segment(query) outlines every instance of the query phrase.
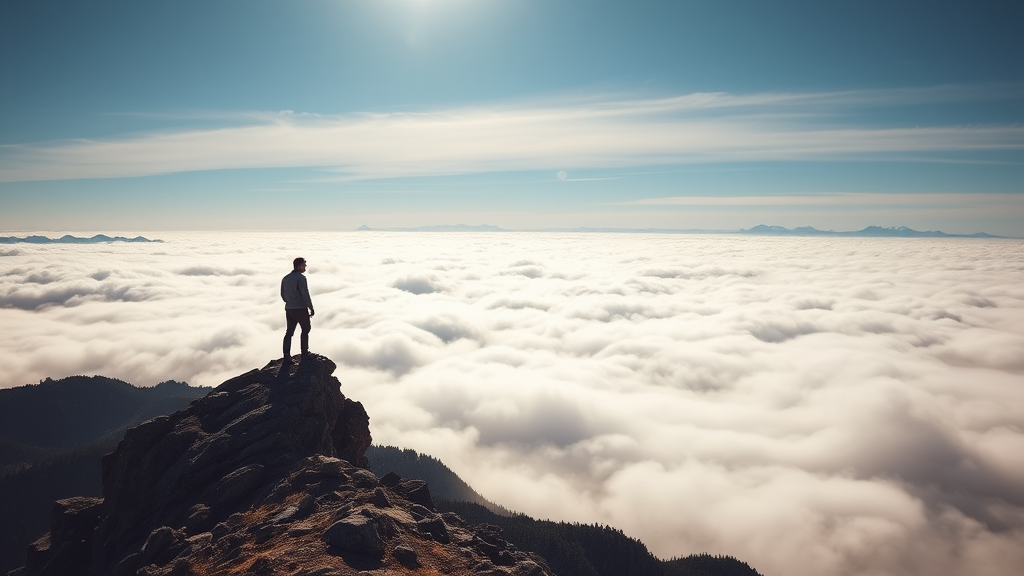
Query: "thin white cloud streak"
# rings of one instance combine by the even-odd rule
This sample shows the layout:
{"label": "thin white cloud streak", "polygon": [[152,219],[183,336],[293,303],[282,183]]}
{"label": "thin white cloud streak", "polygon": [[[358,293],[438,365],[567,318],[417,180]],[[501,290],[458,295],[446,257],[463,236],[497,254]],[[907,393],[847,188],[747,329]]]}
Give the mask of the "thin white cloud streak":
{"label": "thin white cloud streak", "polygon": [[[909,106],[932,103],[1021,99],[1024,95],[1024,84],[991,83],[970,85],[942,85],[929,87],[797,93],[777,92],[746,94],[733,94],[722,92],[701,92],[661,98],[641,99],[611,96],[606,94],[582,93],[564,97],[520,101],[519,105],[506,105],[503,110],[530,110],[561,109],[579,111],[584,108],[590,115],[596,111],[605,111],[613,115],[623,110],[640,110],[648,113],[667,112],[698,112],[721,109],[726,110],[744,108],[766,110],[774,108],[781,109],[799,106],[802,111],[810,107],[824,110]],[[269,111],[231,111],[201,109],[173,112],[165,111],[108,113],[112,116],[118,116],[172,120],[239,121],[275,121],[284,118],[329,118],[330,115],[291,110]]]}
{"label": "thin white cloud streak", "polygon": [[1024,195],[981,193],[971,194],[937,193],[926,194],[847,192],[824,192],[815,194],[760,196],[681,196],[648,198],[616,203],[620,205],[655,206],[732,206],[751,207],[760,206],[795,206],[848,207],[916,207],[926,204],[930,210],[974,208],[981,206],[991,210],[1024,210]]}
{"label": "thin white cloud streak", "polygon": [[346,178],[361,179],[567,168],[606,168],[689,163],[876,158],[891,154],[939,155],[968,152],[1024,149],[1024,126],[957,126],[861,128],[824,120],[827,116],[806,114],[810,106],[832,111],[845,100],[856,100],[856,93],[836,94],[768,94],[744,96],[697,94],[665,99],[587,103],[580,105],[459,109],[427,113],[358,114],[339,116],[268,115],[265,121],[246,126],[129,136],[102,141],[79,140],[4,146],[0,158],[0,182],[132,177],[188,171],[286,167],[318,167],[343,172]]}
{"label": "thin white cloud streak", "polygon": [[278,353],[283,322],[276,286],[293,256],[306,256],[316,313],[312,348],[336,361],[345,393],[367,405],[375,441],[410,447],[439,457],[488,497],[534,516],[617,525],[664,557],[702,551],[739,556],[766,574],[904,575],[1008,574],[1024,571],[1024,279],[1021,241],[959,240],[752,238],[734,236],[372,233],[292,234],[166,234],[167,244],[84,246],[18,246],[0,256],[0,356],[7,386],[78,373],[100,373],[145,385],[171,378],[212,385],[264,363]]}

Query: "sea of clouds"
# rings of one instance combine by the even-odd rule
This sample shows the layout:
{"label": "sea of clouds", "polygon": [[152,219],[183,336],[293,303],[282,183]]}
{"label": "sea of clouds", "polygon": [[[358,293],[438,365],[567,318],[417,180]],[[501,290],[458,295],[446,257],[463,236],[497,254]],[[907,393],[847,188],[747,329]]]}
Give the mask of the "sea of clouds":
{"label": "sea of clouds", "polygon": [[1018,240],[802,238],[679,235],[353,232],[349,233],[144,233],[167,240],[162,244],[8,245],[0,248],[0,388],[77,374],[102,374],[146,386],[171,378],[210,386],[279,357],[285,315],[277,289],[294,256],[306,256],[314,305],[312,349],[336,361],[345,394],[367,406],[375,442],[411,448],[440,458],[489,499],[536,517],[611,524],[640,539],[662,558],[698,552],[735,555],[767,575],[1001,575],[1024,572],[1024,242]]}

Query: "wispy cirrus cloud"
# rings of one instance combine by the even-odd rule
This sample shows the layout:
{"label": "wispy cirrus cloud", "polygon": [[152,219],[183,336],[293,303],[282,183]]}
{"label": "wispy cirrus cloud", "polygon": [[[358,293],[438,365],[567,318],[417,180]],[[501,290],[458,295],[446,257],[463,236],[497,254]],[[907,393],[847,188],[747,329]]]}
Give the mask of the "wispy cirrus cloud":
{"label": "wispy cirrus cloud", "polygon": [[72,140],[0,147],[0,182],[133,177],[191,171],[291,167],[321,168],[342,173],[344,178],[366,179],[525,170],[753,161],[790,161],[866,159],[909,154],[921,159],[943,159],[959,153],[1024,149],[1024,127],[1012,125],[892,126],[861,126],[838,121],[837,112],[863,106],[905,105],[912,101],[975,97],[972,93],[945,88],[929,90],[737,95],[704,93],[657,99],[589,99],[584,102],[452,109],[428,112],[364,113],[328,116],[282,113],[252,114],[241,127],[237,113],[221,127],[135,135],[99,140]]}
{"label": "wispy cirrus cloud", "polygon": [[1024,210],[1024,196],[1012,194],[977,193],[969,194],[939,193],[921,194],[853,192],[822,192],[810,194],[769,195],[755,196],[679,196],[647,198],[616,203],[620,205],[644,206],[796,206],[841,207],[918,207],[926,200],[930,209],[959,209],[981,205],[994,209]]}

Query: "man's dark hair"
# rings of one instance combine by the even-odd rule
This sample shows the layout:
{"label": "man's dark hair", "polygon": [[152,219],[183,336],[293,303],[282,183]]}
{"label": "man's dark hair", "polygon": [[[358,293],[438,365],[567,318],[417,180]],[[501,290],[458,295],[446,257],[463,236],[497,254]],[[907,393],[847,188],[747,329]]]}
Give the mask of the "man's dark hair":
{"label": "man's dark hair", "polygon": [[293,259],[293,269],[296,269],[302,265],[306,263],[304,258],[300,257]]}

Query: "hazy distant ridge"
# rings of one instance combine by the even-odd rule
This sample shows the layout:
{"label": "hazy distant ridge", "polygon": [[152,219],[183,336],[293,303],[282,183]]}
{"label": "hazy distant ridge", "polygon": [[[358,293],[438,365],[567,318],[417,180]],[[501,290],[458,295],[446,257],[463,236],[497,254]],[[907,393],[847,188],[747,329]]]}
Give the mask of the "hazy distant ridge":
{"label": "hazy distant ridge", "polygon": [[415,227],[395,227],[373,228],[363,225],[356,230],[359,231],[411,231],[420,232],[424,231],[435,232],[507,232],[512,230],[503,229],[497,226],[491,225],[471,225],[460,224],[456,225],[435,225]]}
{"label": "hazy distant ridge", "polygon": [[[593,233],[674,234],[734,234],[788,236],[828,236],[851,237],[928,237],[971,238],[1001,238],[1001,237],[982,232],[971,234],[952,234],[939,231],[917,231],[905,226],[891,227],[869,226],[859,231],[825,231],[810,227],[800,227],[789,229],[779,226],[761,224],[748,229],[731,230],[676,229],[658,228],[596,228],[588,227],[543,229],[529,231],[548,232]],[[401,227],[371,228],[364,224],[356,231],[397,231],[420,232],[510,232],[518,230],[505,229],[492,225],[459,225],[436,225],[416,227]]]}
{"label": "hazy distant ridge", "polygon": [[971,238],[1001,238],[996,236],[982,232],[971,234],[951,234],[940,231],[917,231],[905,226],[889,227],[870,226],[858,231],[824,231],[809,227],[801,227],[790,229],[779,226],[759,225],[752,228],[739,230],[738,234],[793,236],[833,236],[856,237],[948,237]]}
{"label": "hazy distant ridge", "polygon": [[156,239],[152,240],[141,236],[130,238],[118,236],[112,237],[102,234],[98,234],[89,238],[66,235],[59,238],[50,238],[45,236],[35,235],[22,238],[16,237],[0,237],[0,244],[30,243],[35,244],[84,244],[114,242],[163,242],[163,240]]}

